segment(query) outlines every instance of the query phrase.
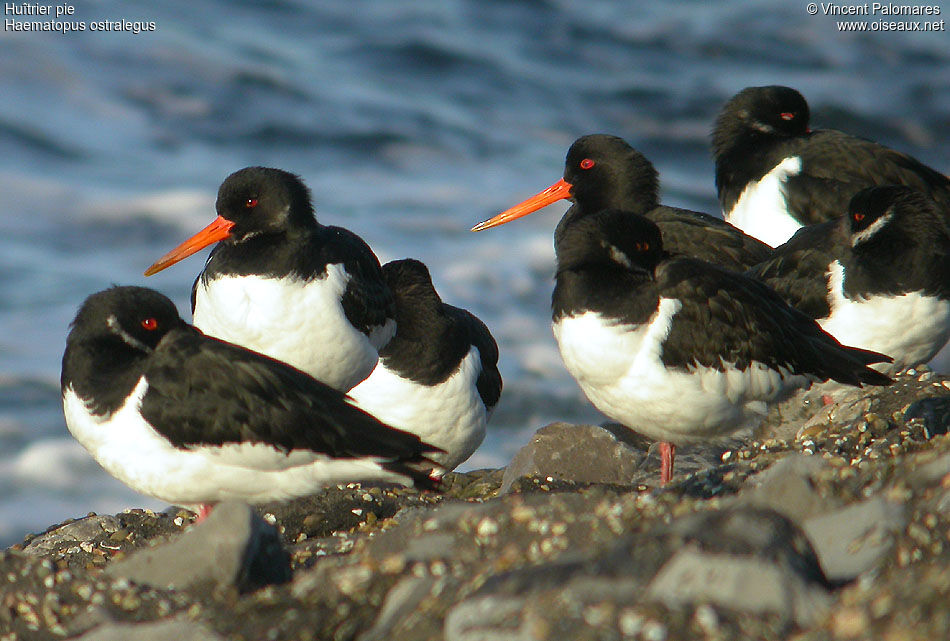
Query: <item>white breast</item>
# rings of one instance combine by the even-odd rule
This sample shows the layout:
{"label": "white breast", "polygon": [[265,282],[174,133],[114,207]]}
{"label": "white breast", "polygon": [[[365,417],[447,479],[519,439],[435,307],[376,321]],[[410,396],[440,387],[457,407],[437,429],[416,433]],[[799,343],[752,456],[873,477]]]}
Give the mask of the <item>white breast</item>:
{"label": "white breast", "polygon": [[372,339],[356,329],[346,318],[341,301],[349,277],[341,264],[328,265],[326,277],[309,281],[268,278],[257,276],[222,276],[205,284],[200,281],[196,293],[194,324],[206,334],[249,348],[290,364],[332,387],[346,391],[364,379],[372,372],[378,358],[377,349],[391,339],[396,325],[390,321],[385,328],[373,332]]}
{"label": "white breast", "polygon": [[844,294],[844,269],[838,260],[828,268],[831,315],[818,321],[822,328],[844,344],[884,353],[894,358],[894,364],[880,364],[871,366],[881,371],[890,372],[925,363],[934,357],[950,337],[950,302],[917,292],[898,295],[876,295],[853,300]]}
{"label": "white breast", "polygon": [[726,221],[750,235],[773,247],[780,245],[787,241],[802,225],[788,213],[785,188],[785,182],[788,178],[799,174],[802,168],[800,157],[791,157],[784,160],[758,181],[747,185],[730,211],[723,213]]}
{"label": "white breast", "polygon": [[293,450],[288,455],[266,444],[230,444],[222,446],[196,446],[185,449],[175,447],[142,418],[138,411],[148,387],[144,376],[123,406],[111,415],[99,417],[90,413],[86,403],[67,387],[63,400],[67,427],[72,434],[108,472],[136,491],[176,505],[193,506],[233,499],[255,503],[292,498],[309,494],[322,487],[358,480],[378,479],[407,484],[408,479],[382,469],[376,459],[336,459],[304,450]]}
{"label": "white breast", "polygon": [[425,442],[445,450],[444,454],[430,456],[449,472],[472,455],[485,437],[488,414],[475,385],[482,369],[478,349],[473,346],[456,371],[442,383],[432,386],[422,385],[401,377],[386,367],[381,360],[371,375],[349,392],[357,405],[383,422],[417,435]]}
{"label": "white breast", "polygon": [[808,379],[774,371],[756,361],[743,370],[728,366],[722,371],[704,366],[680,370],[668,369],[661,360],[663,340],[668,336],[673,318],[682,306],[679,300],[661,299],[658,310],[647,323],[635,326],[618,324],[590,311],[576,316],[566,317],[554,324],[554,330],[565,365],[590,400],[602,413],[634,430],[655,439],[677,443],[685,443],[735,431],[761,419],[766,410],[766,404],[780,399],[793,390],[808,385]]}

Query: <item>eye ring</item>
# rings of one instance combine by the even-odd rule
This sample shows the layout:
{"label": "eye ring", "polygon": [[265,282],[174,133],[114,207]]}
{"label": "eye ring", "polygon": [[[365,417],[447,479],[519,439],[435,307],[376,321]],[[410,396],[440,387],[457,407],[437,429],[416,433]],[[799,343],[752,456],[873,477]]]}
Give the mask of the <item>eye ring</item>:
{"label": "eye ring", "polygon": [[245,204],[246,208],[253,208],[257,206],[259,202],[257,198],[248,198]]}
{"label": "eye ring", "polygon": [[579,162],[579,167],[584,170],[587,170],[591,168],[595,165],[595,161],[589,158],[585,158]]}
{"label": "eye ring", "polygon": [[795,113],[793,112],[781,112],[780,117],[784,120],[789,121],[794,119],[795,117]]}
{"label": "eye ring", "polygon": [[865,218],[865,214],[863,213],[854,213],[853,216],[853,220],[857,222],[861,221]]}
{"label": "eye ring", "polygon": [[141,323],[142,328],[148,331],[153,331],[158,329],[158,324],[157,320],[153,317],[149,317],[142,320]]}

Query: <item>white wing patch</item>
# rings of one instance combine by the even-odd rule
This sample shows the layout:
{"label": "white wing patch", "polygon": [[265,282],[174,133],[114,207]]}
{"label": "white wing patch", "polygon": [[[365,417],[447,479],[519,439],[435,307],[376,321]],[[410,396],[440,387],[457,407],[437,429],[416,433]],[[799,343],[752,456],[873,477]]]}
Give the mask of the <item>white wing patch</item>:
{"label": "white wing patch", "polygon": [[442,383],[432,386],[422,385],[401,377],[387,368],[381,359],[371,376],[348,392],[357,405],[383,422],[417,435],[425,442],[445,450],[444,454],[431,454],[430,458],[450,471],[463,462],[477,449],[485,437],[488,414],[475,385],[482,368],[478,349],[473,346],[456,371]]}
{"label": "white wing patch", "polygon": [[880,371],[891,372],[927,362],[934,357],[950,337],[950,302],[936,297],[914,292],[898,295],[874,295],[858,299],[847,298],[844,291],[844,268],[838,260],[829,266],[828,279],[831,312],[829,316],[818,321],[822,328],[845,345],[867,349],[887,354],[894,359],[894,364],[878,364],[871,366]]}
{"label": "white wing patch", "polygon": [[378,459],[335,459],[305,450],[293,450],[288,455],[266,444],[230,444],[222,446],[195,446],[185,449],[175,447],[142,418],[139,408],[149,386],[144,375],[121,408],[109,416],[94,416],[85,403],[70,387],[66,389],[63,399],[67,427],[72,434],[108,472],[134,490],[176,505],[193,506],[230,499],[238,499],[254,503],[287,499],[309,494],[324,486],[354,481],[376,479],[408,484],[409,479],[380,468]]}
{"label": "white wing patch", "polygon": [[773,247],[780,245],[787,241],[802,225],[789,214],[787,208],[785,185],[787,179],[800,173],[802,169],[801,157],[788,157],[780,163],[758,181],[749,183],[743,190],[730,212],[723,212],[726,221],[750,235]]}
{"label": "white wing patch", "polygon": [[576,316],[561,318],[553,327],[565,365],[595,407],[611,418],[651,438],[676,443],[686,443],[735,431],[760,420],[768,403],[779,400],[792,391],[809,385],[808,379],[772,369],[756,361],[745,369],[727,366],[724,371],[706,367],[693,367],[686,370],[668,369],[661,360],[663,344],[669,333],[674,316],[682,306],[679,300],[661,298],[657,311],[647,323],[635,326],[619,324],[590,311]]}
{"label": "white wing patch", "polygon": [[378,359],[376,344],[384,344],[395,331],[394,322],[374,332],[373,341],[350,324],[343,311],[341,299],[350,278],[341,264],[327,265],[327,277],[308,281],[267,278],[256,276],[222,276],[205,284],[198,282],[193,323],[206,334],[249,348],[290,364],[332,387],[346,391],[367,377],[372,371]]}

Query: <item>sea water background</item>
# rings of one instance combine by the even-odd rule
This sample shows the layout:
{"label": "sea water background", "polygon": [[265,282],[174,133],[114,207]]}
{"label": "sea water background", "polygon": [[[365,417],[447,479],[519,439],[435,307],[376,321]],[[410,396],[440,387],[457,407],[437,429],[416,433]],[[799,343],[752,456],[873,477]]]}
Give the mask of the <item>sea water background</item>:
{"label": "sea water background", "polygon": [[665,3],[606,0],[374,0],[343,2],[188,0],[75,0],[73,20],[153,20],[154,33],[0,33],[0,545],[65,518],[135,506],[162,507],[162,503],[139,496],[105,474],[64,429],[57,379],[67,326],[84,296],[115,283],[148,285],[167,293],[187,314],[188,292],[205,253],[146,280],[141,271],[160,255],[212,220],[216,187],[229,172],[251,164],[278,166],[301,174],[313,190],[320,221],[350,227],[368,241],[383,261],[412,255],[428,263],[442,297],[481,316],[500,343],[505,390],[487,441],[466,467],[503,465],[536,428],[551,420],[599,420],[560,363],[548,323],[553,261],[551,232],[565,204],[502,228],[474,235],[467,228],[559,179],[566,148],[579,135],[596,132],[619,134],[644,152],[660,170],[665,203],[717,212],[708,140],[711,123],[722,103],[745,85],[786,84],[802,89],[812,105],[814,125],[844,129],[910,152],[942,171],[950,171],[950,42],[946,32],[839,34],[831,17],[808,15],[804,4],[749,0]]}

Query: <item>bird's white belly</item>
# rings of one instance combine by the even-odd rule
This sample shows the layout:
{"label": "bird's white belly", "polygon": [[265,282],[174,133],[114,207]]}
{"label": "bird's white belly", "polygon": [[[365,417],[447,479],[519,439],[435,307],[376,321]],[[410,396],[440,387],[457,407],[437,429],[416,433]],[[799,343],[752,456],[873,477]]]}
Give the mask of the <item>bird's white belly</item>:
{"label": "bird's white belly", "polygon": [[788,213],[786,200],[785,181],[801,172],[801,157],[791,157],[784,160],[758,181],[747,185],[730,211],[723,212],[725,220],[749,235],[758,239],[775,248],[787,241],[802,225]]}
{"label": "bird's white belly", "polygon": [[899,295],[873,295],[867,298],[855,300],[847,298],[844,293],[844,268],[837,260],[829,268],[829,284],[831,315],[818,321],[822,328],[846,345],[880,352],[894,358],[894,364],[876,364],[871,367],[886,372],[898,371],[930,361],[950,338],[950,302],[918,293],[910,293]]}
{"label": "bird's white belly", "polygon": [[[285,362],[306,372],[329,386],[346,391],[367,377],[372,371],[378,359],[377,348],[366,335],[356,329],[346,318],[341,301],[349,277],[341,264],[328,265],[326,277],[307,281],[269,278],[251,275],[220,277],[205,284],[198,282],[193,323],[206,334],[237,344]],[[394,323],[390,323],[389,332],[382,344],[388,341],[395,329]]]}
{"label": "bird's white belly", "polygon": [[684,443],[712,437],[746,427],[764,417],[767,403],[777,400],[792,389],[807,386],[808,382],[804,377],[784,375],[755,361],[744,371],[728,365],[724,371],[700,366],[682,370],[669,369],[662,363],[662,343],[667,337],[673,316],[680,308],[679,300],[661,299],[658,311],[649,322],[639,326],[616,324],[594,312],[563,318],[554,325],[554,330],[565,365],[592,403],[604,414],[651,438],[676,443]]}
{"label": "bird's white belly", "polygon": [[63,393],[64,413],[69,431],[109,473],[136,491],[176,505],[191,506],[235,499],[254,503],[286,499],[309,494],[324,486],[364,479],[378,479],[405,483],[408,479],[382,469],[374,459],[337,459],[305,450],[295,450],[285,453],[267,444],[227,444],[222,446],[202,445],[179,449],[151,427],[139,414],[139,407],[147,389],[147,381],[143,376],[123,406],[111,415],[99,417],[91,414],[84,401],[69,388]]}
{"label": "bird's white belly", "polygon": [[485,437],[488,414],[475,385],[481,369],[479,351],[473,346],[456,371],[442,383],[432,386],[423,385],[401,377],[387,368],[382,359],[370,376],[348,392],[357,405],[380,420],[394,427],[416,434],[425,442],[445,450],[444,454],[434,454],[429,457],[450,471],[463,462],[477,449]]}

